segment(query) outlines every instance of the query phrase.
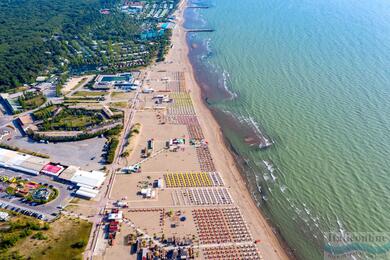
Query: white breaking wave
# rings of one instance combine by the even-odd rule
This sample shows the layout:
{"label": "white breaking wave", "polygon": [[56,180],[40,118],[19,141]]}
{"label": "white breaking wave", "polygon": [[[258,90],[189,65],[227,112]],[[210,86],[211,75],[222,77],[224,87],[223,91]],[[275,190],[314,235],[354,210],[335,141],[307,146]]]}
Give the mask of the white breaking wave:
{"label": "white breaking wave", "polygon": [[267,146],[272,145],[273,141],[268,140],[265,136],[260,129],[260,127],[257,123],[253,118],[249,116],[249,120],[253,126],[260,136],[264,139],[265,143]]}
{"label": "white breaking wave", "polygon": [[338,217],[337,215],[336,217],[336,221],[339,228],[339,231],[342,237],[346,236],[345,235],[345,231],[346,231],[342,223]]}
{"label": "white breaking wave", "polygon": [[206,48],[207,54],[207,55],[211,55],[212,53],[211,42],[211,38],[207,38],[206,40],[205,38],[204,44]]}
{"label": "white breaking wave", "polygon": [[226,92],[229,93],[230,97],[230,100],[232,100],[238,97],[237,93],[233,92],[228,86],[228,83],[230,75],[225,69],[222,74],[223,80],[223,87]]}
{"label": "white breaking wave", "polygon": [[263,161],[263,162],[269,172],[272,173],[274,172],[274,168],[271,162],[264,160]]}

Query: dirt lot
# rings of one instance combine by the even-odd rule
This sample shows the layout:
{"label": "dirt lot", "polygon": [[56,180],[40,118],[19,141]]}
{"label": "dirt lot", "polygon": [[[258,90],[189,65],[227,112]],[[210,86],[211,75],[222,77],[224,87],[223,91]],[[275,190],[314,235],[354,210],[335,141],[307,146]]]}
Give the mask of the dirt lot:
{"label": "dirt lot", "polygon": [[73,77],[64,85],[62,91],[64,94],[68,93],[76,88],[81,87],[81,86],[86,84],[93,79],[95,75],[87,75],[89,76]]}

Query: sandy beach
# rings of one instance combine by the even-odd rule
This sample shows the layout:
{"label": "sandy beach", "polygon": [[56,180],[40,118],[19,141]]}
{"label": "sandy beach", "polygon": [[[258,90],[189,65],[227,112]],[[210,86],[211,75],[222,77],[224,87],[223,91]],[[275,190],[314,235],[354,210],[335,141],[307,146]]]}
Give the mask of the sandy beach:
{"label": "sandy beach", "polygon": [[177,16],[178,21],[172,37],[173,48],[168,55],[167,60],[171,61],[178,66],[182,67],[186,73],[186,84],[190,91],[199,120],[205,136],[209,144],[210,150],[217,168],[221,173],[226,185],[230,187],[231,193],[248,223],[254,237],[261,240],[259,247],[264,259],[287,259],[289,258],[276,236],[273,232],[271,227],[259,211],[249,193],[231,153],[226,146],[219,126],[202,99],[201,90],[195,79],[193,69],[188,57],[189,48],[186,41],[186,33],[183,27],[184,20],[183,15],[186,3],[186,1],[182,1]]}
{"label": "sandy beach", "polygon": [[[142,71],[142,88],[153,89],[155,93],[139,93],[129,101],[134,104],[134,118],[128,125],[138,124],[142,126],[140,132],[134,137],[128,156],[121,158],[115,167],[125,168],[134,165],[140,165],[140,172],[128,174],[118,171],[113,176],[112,188],[109,192],[109,205],[115,206],[117,200],[127,204],[128,208],[123,209],[123,221],[120,234],[117,238],[121,242],[109,245],[105,238],[103,225],[93,251],[93,259],[121,259],[130,252],[128,245],[124,242],[129,234],[141,234],[152,244],[159,244],[164,238],[190,241],[196,259],[290,259],[269,225],[256,206],[250,195],[233,157],[226,145],[220,127],[202,100],[201,89],[195,79],[193,69],[188,56],[189,51],[186,39],[187,32],[183,27],[185,6],[186,2],[182,1],[176,12],[176,24],[173,30],[171,47],[164,62],[153,64]],[[153,190],[153,196],[142,196],[142,190]],[[173,140],[183,140],[180,144],[166,145]],[[153,148],[147,148],[149,141],[153,140]],[[167,102],[158,102],[158,97],[163,97]],[[161,182],[165,184],[156,187],[156,183]],[[144,157],[145,150],[151,154]]]}

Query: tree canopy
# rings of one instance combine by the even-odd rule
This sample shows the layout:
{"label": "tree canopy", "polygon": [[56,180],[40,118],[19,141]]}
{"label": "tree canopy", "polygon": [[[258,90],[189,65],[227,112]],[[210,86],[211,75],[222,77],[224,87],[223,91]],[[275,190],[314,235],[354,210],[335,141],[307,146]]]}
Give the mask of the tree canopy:
{"label": "tree canopy", "polygon": [[[43,72],[54,73],[67,62],[74,63],[81,58],[74,54],[79,48],[86,53],[91,53],[91,58],[100,61],[101,57],[94,54],[87,48],[82,45],[78,46],[79,41],[90,44],[92,40],[101,40],[113,42],[132,39],[140,30],[139,22],[123,13],[118,11],[114,7],[118,0],[4,0],[0,2],[0,92],[34,81],[36,76]],[[109,15],[104,15],[99,12],[102,8],[112,8],[113,13]],[[74,48],[73,52],[68,49]]]}

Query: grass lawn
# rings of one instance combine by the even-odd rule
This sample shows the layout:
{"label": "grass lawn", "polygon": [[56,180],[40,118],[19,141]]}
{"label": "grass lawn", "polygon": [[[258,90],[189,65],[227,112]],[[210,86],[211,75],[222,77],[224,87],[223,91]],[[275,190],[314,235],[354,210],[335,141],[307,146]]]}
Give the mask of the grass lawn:
{"label": "grass lawn", "polygon": [[111,92],[111,96],[114,97],[121,97],[119,96],[123,95],[124,92]]}
{"label": "grass lawn", "polygon": [[78,91],[74,93],[73,96],[95,96],[93,97],[98,96],[104,96],[108,94],[106,92],[92,91]]}
{"label": "grass lawn", "polygon": [[64,109],[56,116],[50,120],[43,123],[41,127],[43,131],[52,130],[81,130],[88,126],[93,125],[101,124],[103,120],[99,114],[95,112],[91,111],[87,111],[83,113],[79,113],[79,110],[66,110]]}
{"label": "grass lawn", "polygon": [[118,108],[126,108],[128,107],[128,103],[126,102],[111,102],[110,105],[111,106],[115,108],[115,107]]}
{"label": "grass lawn", "polygon": [[29,110],[29,109],[33,109],[38,107],[45,103],[46,99],[41,95],[37,95],[37,96],[27,99],[23,100],[23,105],[21,104],[23,108]]}
{"label": "grass lawn", "polygon": [[125,99],[129,99],[134,98],[135,94],[135,92],[117,92],[113,91],[115,92],[111,92],[111,97],[114,99],[118,99],[116,100],[120,99],[122,100]]}
{"label": "grass lawn", "polygon": [[[31,236],[19,242],[11,249],[9,249],[10,252],[14,251],[18,251],[20,255],[27,257],[30,259],[54,259],[58,260],[62,259],[66,260],[77,259],[82,259],[82,253],[88,241],[89,235],[91,230],[92,224],[83,220],[76,220],[63,216],[50,225],[50,229],[42,232],[47,238],[46,240],[39,240],[35,239]],[[80,244],[77,247],[76,243]]]}
{"label": "grass lawn", "polygon": [[95,100],[78,99],[74,99],[68,100],[70,99],[66,100],[65,99],[64,103],[69,104],[82,103],[86,103],[99,104],[101,103]]}
{"label": "grass lawn", "polygon": [[96,119],[86,115],[73,116],[69,115],[65,117],[60,118],[62,119],[60,120],[51,124],[51,125],[53,129],[60,129],[69,127],[70,128],[81,128],[87,126],[85,125],[93,124],[97,124],[101,122],[101,120]]}
{"label": "grass lawn", "polygon": [[131,154],[138,141],[138,137],[141,131],[142,127],[143,126],[139,123],[137,123],[133,125],[129,134],[126,138],[127,138],[126,142],[125,151],[122,155],[124,157],[129,157]]}
{"label": "grass lawn", "polygon": [[18,87],[9,89],[6,90],[6,93],[14,93],[26,91],[29,87],[20,86],[22,87]]}

